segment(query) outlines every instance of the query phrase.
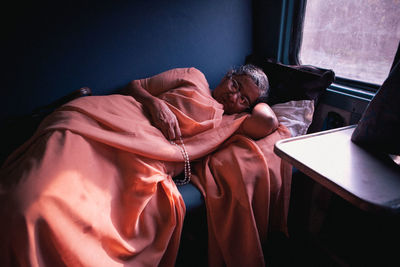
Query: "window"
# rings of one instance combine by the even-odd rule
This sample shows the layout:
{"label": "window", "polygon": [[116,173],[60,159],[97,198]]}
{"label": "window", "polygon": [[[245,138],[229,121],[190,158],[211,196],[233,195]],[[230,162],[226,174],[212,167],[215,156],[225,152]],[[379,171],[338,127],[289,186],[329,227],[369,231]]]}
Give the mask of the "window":
{"label": "window", "polygon": [[302,40],[299,53],[299,61],[303,64],[310,64],[335,71],[337,77],[381,85],[386,78],[390,70],[400,39],[400,0],[307,0],[306,4]]}

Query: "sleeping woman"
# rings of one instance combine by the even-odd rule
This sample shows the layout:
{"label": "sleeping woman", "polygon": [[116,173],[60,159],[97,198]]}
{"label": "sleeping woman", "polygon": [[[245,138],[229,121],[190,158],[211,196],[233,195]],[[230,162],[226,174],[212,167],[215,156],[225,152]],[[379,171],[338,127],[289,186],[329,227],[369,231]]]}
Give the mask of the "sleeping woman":
{"label": "sleeping woman", "polygon": [[[262,102],[268,95],[268,79],[260,69],[251,65],[246,65],[228,72],[217,87],[211,91],[203,74],[195,68],[173,69],[146,79],[131,81],[126,88],[127,95],[91,96],[74,100],[62,106],[44,120],[33,137],[10,156],[1,170],[0,205],[0,266],[174,266],[186,207],[176,185],[191,182],[199,188],[205,198],[209,233],[209,266],[264,266],[264,260],[261,246],[272,226],[285,229],[287,186],[290,181],[290,167],[279,160],[271,151],[275,142],[290,135],[287,129],[281,125],[268,105]],[[174,182],[173,178],[182,172],[185,178]]]}

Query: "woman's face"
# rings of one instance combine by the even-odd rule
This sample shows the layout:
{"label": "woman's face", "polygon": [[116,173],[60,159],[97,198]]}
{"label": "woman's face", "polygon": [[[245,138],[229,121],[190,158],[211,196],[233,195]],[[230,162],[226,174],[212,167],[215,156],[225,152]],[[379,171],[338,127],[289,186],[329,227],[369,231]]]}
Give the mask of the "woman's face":
{"label": "woman's face", "polygon": [[239,113],[244,111],[253,105],[260,95],[260,90],[249,76],[245,75],[235,75],[231,77],[225,76],[217,87],[213,91],[213,96],[219,103],[223,105],[226,114],[232,114]]}

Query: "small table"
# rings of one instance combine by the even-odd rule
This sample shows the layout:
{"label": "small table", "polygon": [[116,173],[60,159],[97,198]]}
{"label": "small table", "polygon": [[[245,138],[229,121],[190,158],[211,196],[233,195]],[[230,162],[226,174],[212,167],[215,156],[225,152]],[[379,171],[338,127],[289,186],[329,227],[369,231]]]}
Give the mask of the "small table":
{"label": "small table", "polygon": [[354,205],[366,211],[386,211],[397,214],[400,212],[400,166],[395,163],[388,155],[378,155],[368,151],[355,144],[351,140],[351,136],[356,126],[355,125],[287,139],[279,141],[275,145],[274,150],[277,155],[288,162],[311,178],[331,191],[342,197]]}

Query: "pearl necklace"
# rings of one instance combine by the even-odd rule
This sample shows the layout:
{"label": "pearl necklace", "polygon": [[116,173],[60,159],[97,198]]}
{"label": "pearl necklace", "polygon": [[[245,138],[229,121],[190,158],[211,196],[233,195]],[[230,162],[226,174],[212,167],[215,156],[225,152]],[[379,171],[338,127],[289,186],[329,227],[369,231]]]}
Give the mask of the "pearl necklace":
{"label": "pearl necklace", "polygon": [[170,142],[170,143],[178,147],[180,150],[182,154],[184,161],[184,179],[178,179],[174,180],[177,185],[184,185],[189,183],[191,178],[191,174],[190,163],[189,157],[184,144],[182,137],[179,137],[179,140],[180,144],[175,143],[177,142],[171,141]]}

